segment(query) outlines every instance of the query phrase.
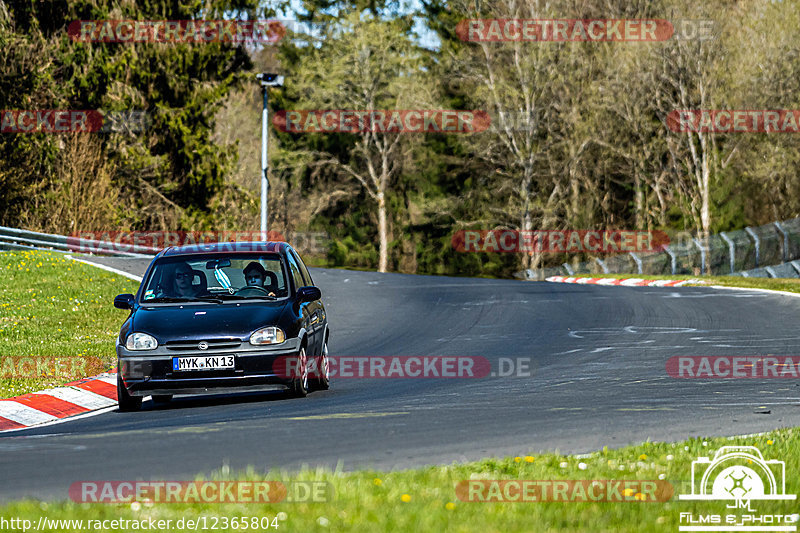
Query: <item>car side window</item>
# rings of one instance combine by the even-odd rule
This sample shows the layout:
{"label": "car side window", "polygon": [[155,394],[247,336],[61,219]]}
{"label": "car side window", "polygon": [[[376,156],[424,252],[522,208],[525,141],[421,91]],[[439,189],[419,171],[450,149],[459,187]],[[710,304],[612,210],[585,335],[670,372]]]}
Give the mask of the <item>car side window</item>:
{"label": "car side window", "polygon": [[290,272],[291,270],[291,275],[294,281],[295,289],[296,290],[305,285],[305,284],[298,266],[292,254],[288,252],[287,256]]}
{"label": "car side window", "polygon": [[303,261],[300,257],[296,252],[292,252],[292,254],[296,260],[299,266],[302,275],[305,282],[305,285],[310,286],[314,285],[313,281],[307,268]]}

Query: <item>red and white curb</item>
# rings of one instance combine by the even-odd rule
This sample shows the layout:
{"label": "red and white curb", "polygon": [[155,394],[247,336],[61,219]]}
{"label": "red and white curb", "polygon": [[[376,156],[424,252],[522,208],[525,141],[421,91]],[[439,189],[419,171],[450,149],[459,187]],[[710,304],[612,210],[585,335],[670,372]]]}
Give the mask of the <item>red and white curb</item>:
{"label": "red and white curb", "polygon": [[117,373],[106,373],[65,384],[64,386],[0,400],[0,431],[16,430],[55,422],[62,419],[84,414],[101,409],[115,407],[117,403],[117,393],[116,389]]}
{"label": "red and white curb", "polygon": [[635,278],[624,278],[622,279],[608,278],[576,277],[558,276],[552,276],[545,279],[549,282],[566,283],[587,284],[613,286],[635,286],[640,287],[644,286],[651,287],[678,287],[690,284],[704,283],[700,280],[695,279],[679,280],[662,280]]}

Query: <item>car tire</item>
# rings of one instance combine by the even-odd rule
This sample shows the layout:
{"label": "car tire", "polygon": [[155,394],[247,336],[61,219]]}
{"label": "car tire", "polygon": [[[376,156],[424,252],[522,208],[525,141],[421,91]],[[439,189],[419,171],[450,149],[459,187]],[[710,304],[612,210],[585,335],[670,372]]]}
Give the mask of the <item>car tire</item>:
{"label": "car tire", "polygon": [[305,346],[302,345],[298,353],[298,367],[300,370],[300,375],[293,379],[289,388],[289,392],[292,397],[303,397],[307,396],[309,388],[308,366]]}
{"label": "car tire", "polygon": [[330,387],[330,380],[329,375],[330,371],[330,367],[328,354],[327,339],[323,343],[322,353],[318,359],[318,364],[316,365],[316,378],[314,381],[314,390],[328,390]]}
{"label": "car tire", "polygon": [[169,394],[165,395],[152,395],[152,399],[154,403],[159,404],[166,404],[170,402],[172,400],[173,396],[172,394]]}
{"label": "car tire", "polygon": [[128,412],[137,411],[141,408],[142,402],[142,397],[139,397],[130,395],[123,383],[122,379],[118,374],[117,385],[117,395],[119,410],[123,412]]}

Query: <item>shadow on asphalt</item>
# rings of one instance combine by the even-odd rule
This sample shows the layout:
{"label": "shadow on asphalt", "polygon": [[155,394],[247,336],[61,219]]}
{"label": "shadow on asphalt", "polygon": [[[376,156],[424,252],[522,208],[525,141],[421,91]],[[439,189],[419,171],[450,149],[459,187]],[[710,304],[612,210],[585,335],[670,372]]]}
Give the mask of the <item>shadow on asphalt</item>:
{"label": "shadow on asphalt", "polygon": [[[294,399],[287,391],[269,391],[267,392],[249,392],[225,394],[212,394],[200,396],[184,397],[173,398],[172,400],[166,403],[155,403],[152,399],[148,401],[143,402],[141,411],[157,411],[187,409],[225,405],[229,405],[264,402],[286,401]],[[299,400],[305,400],[308,398],[295,398]],[[115,413],[123,413],[122,411],[116,410]],[[313,396],[316,393],[308,393]],[[128,411],[123,414],[130,414]]]}

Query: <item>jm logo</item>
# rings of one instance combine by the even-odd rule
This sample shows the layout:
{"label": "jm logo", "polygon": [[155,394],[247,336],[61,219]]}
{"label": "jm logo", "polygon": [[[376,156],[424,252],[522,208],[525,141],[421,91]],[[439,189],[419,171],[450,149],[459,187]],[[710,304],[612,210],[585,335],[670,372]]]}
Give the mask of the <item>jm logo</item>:
{"label": "jm logo", "polygon": [[726,505],[727,508],[732,509],[742,509],[746,510],[750,512],[755,512],[756,509],[751,508],[751,504],[750,500],[744,500],[736,498],[734,505]]}

